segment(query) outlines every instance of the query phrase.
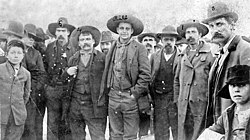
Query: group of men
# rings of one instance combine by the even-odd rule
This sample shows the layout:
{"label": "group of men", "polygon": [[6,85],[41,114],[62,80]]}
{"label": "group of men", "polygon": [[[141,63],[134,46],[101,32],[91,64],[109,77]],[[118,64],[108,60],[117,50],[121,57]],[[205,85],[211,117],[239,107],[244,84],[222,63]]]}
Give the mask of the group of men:
{"label": "group of men", "polygon": [[[105,140],[105,135],[107,124],[107,115],[109,119],[109,135],[111,140],[127,140],[141,138],[147,135],[150,124],[151,104],[154,109],[153,116],[154,135],[156,140],[168,140],[170,136],[170,128],[174,140],[196,140],[204,129],[216,122],[222,111],[232,104],[232,100],[223,98],[218,92],[226,85],[226,81],[228,68],[237,64],[244,65],[250,65],[250,44],[234,33],[235,24],[238,19],[238,15],[221,2],[216,2],[209,6],[207,17],[202,23],[195,19],[191,19],[183,23],[176,28],[171,25],[166,26],[160,33],[143,32],[144,28],[142,21],[131,15],[116,15],[108,20],[107,27],[110,31],[100,32],[98,28],[87,25],[76,28],[68,22],[66,18],[59,18],[57,22],[49,24],[47,32],[50,36],[46,35],[41,28],[37,28],[34,24],[27,24],[23,27],[22,23],[11,21],[7,29],[3,30],[0,36],[1,44],[0,55],[0,62],[4,63],[9,60],[5,56],[6,44],[12,40],[21,40],[25,45],[25,55],[21,64],[31,73],[31,86],[30,97],[23,112],[23,104],[15,104],[8,102],[11,108],[1,105],[1,139],[42,140],[42,126],[46,107],[48,115],[47,140],[76,140],[85,139],[86,135],[85,127],[88,126],[90,137],[94,140]],[[211,41],[221,48],[218,56],[214,57],[210,50],[211,44],[206,42],[203,38],[210,30],[212,37]],[[114,39],[111,32],[119,35],[118,39]],[[54,38],[49,44],[45,46],[45,41]],[[178,44],[186,44],[185,50]],[[100,44],[101,51],[95,49]],[[14,94],[9,98],[15,98]],[[9,100],[1,98],[1,100]]]}

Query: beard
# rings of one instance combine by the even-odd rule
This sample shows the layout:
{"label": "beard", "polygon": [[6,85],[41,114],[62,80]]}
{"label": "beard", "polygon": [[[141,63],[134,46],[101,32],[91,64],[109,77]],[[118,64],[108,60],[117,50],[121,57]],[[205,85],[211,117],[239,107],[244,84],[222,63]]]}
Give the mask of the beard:
{"label": "beard", "polygon": [[173,49],[172,45],[168,44],[167,43],[164,47],[165,50],[167,54],[170,54],[173,50]]}

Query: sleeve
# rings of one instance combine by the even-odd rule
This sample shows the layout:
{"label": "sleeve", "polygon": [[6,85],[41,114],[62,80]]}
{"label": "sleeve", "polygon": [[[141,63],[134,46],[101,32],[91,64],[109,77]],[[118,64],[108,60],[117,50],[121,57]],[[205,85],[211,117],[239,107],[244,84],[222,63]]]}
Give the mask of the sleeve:
{"label": "sleeve", "polygon": [[151,80],[151,73],[149,61],[146,50],[146,48],[140,45],[138,51],[138,67],[139,73],[136,84],[130,90],[133,95],[137,100],[141,94],[148,91],[148,86]]}
{"label": "sleeve", "polygon": [[211,126],[208,128],[213,131],[221,134],[225,134],[225,129],[223,123],[224,121],[223,120],[224,118],[222,117],[226,114],[222,114],[218,119],[216,123],[215,123]]}
{"label": "sleeve", "polygon": [[239,50],[241,51],[240,54],[240,64],[243,65],[249,65],[250,67],[250,54],[249,56],[250,52],[250,47],[249,43],[247,43],[244,50]]}
{"label": "sleeve", "polygon": [[28,76],[27,80],[24,85],[24,100],[25,104],[28,102],[30,94],[31,88],[31,76],[29,72],[28,71],[27,78]]}
{"label": "sleeve", "polygon": [[179,78],[181,67],[181,58],[183,57],[179,56],[178,55],[178,60],[176,70],[173,72],[175,72],[174,77],[174,103],[177,103],[178,102],[180,87],[180,83]]}

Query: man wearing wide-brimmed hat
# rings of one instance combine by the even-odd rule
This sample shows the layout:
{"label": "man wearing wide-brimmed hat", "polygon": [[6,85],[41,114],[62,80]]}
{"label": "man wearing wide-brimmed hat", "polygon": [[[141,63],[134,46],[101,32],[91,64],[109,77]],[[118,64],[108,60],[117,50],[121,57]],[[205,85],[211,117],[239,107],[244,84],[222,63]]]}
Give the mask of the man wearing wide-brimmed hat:
{"label": "man wearing wide-brimmed hat", "polygon": [[24,28],[22,23],[17,21],[10,21],[9,20],[7,29],[3,31],[3,34],[7,35],[7,40],[9,41],[13,39],[22,39],[24,36]]}
{"label": "man wearing wide-brimmed hat", "polygon": [[155,33],[150,32],[146,32],[141,34],[137,37],[138,39],[138,41],[144,45],[144,47],[145,45],[148,52],[148,57],[150,58],[153,53],[156,52],[155,49],[156,44],[159,43],[159,39],[157,38]]}
{"label": "man wearing wide-brimmed hat", "polygon": [[[101,34],[99,30],[95,27],[91,26],[81,26],[73,31],[71,36],[71,40],[80,48],[69,60],[68,67],[64,73],[63,77],[70,81],[69,86],[69,90],[68,94],[63,98],[64,102],[63,103],[69,105],[63,107],[63,116],[68,115],[73,140],[81,140],[86,138],[86,134],[85,129],[87,124],[89,130],[91,139],[96,140],[105,140],[105,134],[107,118],[108,109],[107,102],[107,94],[100,94],[100,87],[103,73],[105,65],[105,54],[94,48],[100,43]],[[98,105],[100,101],[103,101],[102,105]]]}
{"label": "man wearing wide-brimmed hat", "polygon": [[177,28],[178,33],[187,40],[188,45],[181,55],[178,65],[174,80],[174,91],[175,99],[178,104],[178,140],[192,140],[197,139],[200,134],[205,128],[204,124],[205,120],[206,109],[208,100],[207,98],[208,82],[209,71],[214,61],[214,58],[211,53],[209,44],[200,39],[208,33],[208,28],[197,20],[193,19],[189,19],[178,27]]}
{"label": "man wearing wide-brimmed hat", "polygon": [[67,66],[70,57],[76,52],[74,46],[73,48],[69,42],[69,36],[75,28],[74,26],[69,24],[66,18],[60,17],[57,22],[49,24],[48,27],[49,32],[53,35],[56,36],[56,40],[48,45],[44,57],[44,66],[47,73],[47,86],[46,91],[48,115],[48,140],[53,139],[70,139],[70,134],[69,127],[65,125],[65,121],[61,121],[62,115],[61,109],[62,107],[62,97],[64,92],[66,92],[67,86],[67,82],[61,79],[61,75],[64,71]]}
{"label": "man wearing wide-brimmed hat", "polygon": [[161,50],[153,54],[150,59],[151,69],[151,73],[152,77],[150,87],[150,92],[153,100],[154,108],[154,131],[156,140],[168,140],[170,137],[170,133],[169,129],[171,126],[172,135],[174,140],[177,140],[177,112],[177,107],[173,100],[174,100],[173,93],[173,86],[174,76],[176,69],[178,60],[178,56],[179,52],[177,50],[175,43],[182,38],[177,32],[176,28],[171,25],[169,25],[162,29],[162,33],[157,33],[156,36],[162,42],[163,46]]}
{"label": "man wearing wide-brimmed hat", "polygon": [[49,35],[45,34],[42,28],[41,27],[37,27],[36,30],[36,36],[40,38],[41,40],[40,41],[36,41],[34,48],[38,50],[41,54],[43,56],[45,53],[46,49],[45,40],[46,40],[50,39]]}
{"label": "man wearing wide-brimmed hat", "polygon": [[227,71],[228,68],[237,64],[244,65],[250,65],[250,44],[241,38],[241,36],[235,34],[234,31],[235,25],[238,19],[238,15],[234,12],[228,8],[226,4],[222,2],[215,2],[208,7],[207,18],[203,22],[209,26],[212,36],[212,42],[219,44],[222,49],[219,56],[216,60],[210,72],[209,77],[209,103],[207,114],[208,120],[207,124],[208,126],[215,122],[221,114],[226,108],[232,104],[232,100],[218,97],[217,94],[226,83]]}
{"label": "man wearing wide-brimmed hat", "polygon": [[[132,38],[132,36],[137,36],[143,31],[144,27],[142,22],[137,18],[131,15],[123,15],[117,15],[108,20],[107,25],[108,29],[120,36],[113,44],[109,52],[106,57],[105,67],[101,89],[101,94],[109,94],[109,115],[111,130],[111,139],[136,139],[138,131],[139,123],[139,118],[137,100],[142,94],[148,90],[148,85],[150,81],[150,68],[149,61],[147,55],[147,51],[145,47]],[[106,86],[109,90],[105,90]]]}
{"label": "man wearing wide-brimmed hat", "polygon": [[41,108],[40,107],[40,106],[44,106],[44,104],[40,105],[40,101],[45,99],[42,91],[40,90],[43,88],[45,80],[45,71],[43,63],[42,57],[39,51],[34,48],[35,44],[36,41],[40,41],[41,39],[40,38],[36,36],[36,26],[33,24],[28,24],[24,25],[25,35],[22,40],[26,46],[25,51],[26,52],[23,60],[23,64],[26,69],[31,73],[31,89],[30,98],[27,105],[26,104],[27,113],[27,117],[24,129],[24,132],[22,136],[22,140],[28,139],[38,139],[38,137],[42,138],[42,130],[43,118],[45,111],[45,107]]}
{"label": "man wearing wide-brimmed hat", "polygon": [[107,54],[110,49],[112,44],[115,40],[113,37],[111,32],[109,31],[103,31],[101,34],[101,36],[100,47],[103,53]]}

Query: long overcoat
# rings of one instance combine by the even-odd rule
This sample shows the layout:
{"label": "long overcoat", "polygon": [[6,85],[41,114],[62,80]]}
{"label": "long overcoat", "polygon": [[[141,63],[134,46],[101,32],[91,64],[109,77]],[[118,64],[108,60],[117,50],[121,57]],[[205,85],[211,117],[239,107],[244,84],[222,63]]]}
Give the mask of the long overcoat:
{"label": "long overcoat", "polygon": [[199,50],[199,51],[193,59],[191,63],[185,50],[182,55],[178,64],[176,73],[174,81],[174,93],[178,103],[178,139],[182,140],[186,139],[184,125],[186,120],[188,105],[190,107],[192,115],[196,118],[194,122],[194,130],[193,134],[192,139],[196,139],[200,133],[204,128],[203,124],[205,117],[205,111],[207,106],[208,98],[208,80],[209,72],[211,68],[214,61],[214,57],[212,55],[210,51],[210,47],[207,43],[203,42],[203,46]]}

